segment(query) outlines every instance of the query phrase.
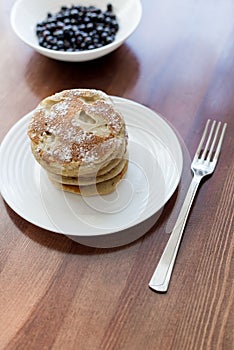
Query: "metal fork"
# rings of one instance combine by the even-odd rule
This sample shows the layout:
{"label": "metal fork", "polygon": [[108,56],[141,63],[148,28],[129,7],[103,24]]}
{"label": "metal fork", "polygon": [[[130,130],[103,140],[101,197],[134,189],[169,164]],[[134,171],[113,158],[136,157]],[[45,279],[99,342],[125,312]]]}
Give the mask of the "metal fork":
{"label": "metal fork", "polygon": [[[220,152],[223,139],[227,124],[224,124],[220,133],[221,122],[218,123],[216,128],[216,121],[213,121],[211,125],[209,134],[207,134],[210,124],[210,120],[208,120],[206,125],[198,147],[191,165],[191,169],[193,173],[193,178],[173,230],[164,251],[153,275],[149,283],[149,287],[158,292],[167,292],[172,272],[182,237],[185,226],[192,203],[202,178],[213,173],[217,163]],[[206,141],[205,148],[204,146],[205,140]]]}

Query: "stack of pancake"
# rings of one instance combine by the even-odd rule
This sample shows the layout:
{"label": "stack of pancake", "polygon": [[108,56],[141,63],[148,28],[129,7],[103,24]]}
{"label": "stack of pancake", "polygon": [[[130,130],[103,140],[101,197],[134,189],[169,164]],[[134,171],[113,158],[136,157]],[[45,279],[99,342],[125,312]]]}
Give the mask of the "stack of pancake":
{"label": "stack of pancake", "polygon": [[28,135],[31,140],[31,146],[34,157],[47,172],[50,180],[57,188],[86,196],[98,194],[108,194],[115,190],[118,183],[123,177],[127,170],[128,163],[127,150],[128,137],[124,120],[122,116],[116,109],[110,98],[103,92],[98,90],[84,89],[71,89],[62,91],[44,99],[35,110],[32,118],[28,127]]}

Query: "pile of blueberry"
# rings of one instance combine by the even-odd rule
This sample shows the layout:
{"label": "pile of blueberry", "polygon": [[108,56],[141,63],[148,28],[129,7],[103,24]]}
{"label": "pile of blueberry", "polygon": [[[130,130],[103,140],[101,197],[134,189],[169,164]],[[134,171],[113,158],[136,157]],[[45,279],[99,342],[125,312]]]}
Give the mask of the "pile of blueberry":
{"label": "pile of blueberry", "polygon": [[108,4],[105,12],[94,6],[85,7],[85,6],[72,5],[71,7],[63,6],[61,7],[60,11],[54,14],[48,13],[47,18],[43,21],[36,24],[36,34],[38,38],[39,45],[48,49],[60,51],[69,51],[67,52],[90,50],[104,46],[111,43],[115,40],[115,36],[119,28],[119,25],[116,16],[113,12],[113,6]]}

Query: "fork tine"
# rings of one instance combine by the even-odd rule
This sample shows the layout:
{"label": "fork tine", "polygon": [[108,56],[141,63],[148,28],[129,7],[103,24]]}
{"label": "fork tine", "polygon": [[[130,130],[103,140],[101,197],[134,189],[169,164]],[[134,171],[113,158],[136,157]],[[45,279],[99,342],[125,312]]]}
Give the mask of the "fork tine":
{"label": "fork tine", "polygon": [[205,147],[205,149],[204,149],[200,159],[203,161],[205,159],[209,146],[213,132],[216,122],[215,120],[214,120],[211,127],[210,131]]}
{"label": "fork tine", "polygon": [[210,121],[210,119],[208,119],[206,125],[202,136],[199,144],[194,157],[194,160],[197,160],[198,158],[203,145],[207,132]]}
{"label": "fork tine", "polygon": [[221,148],[221,147],[223,140],[227,125],[227,123],[225,123],[223,127],[221,135],[219,141],[214,157],[213,161],[216,162],[217,162],[218,158]]}
{"label": "fork tine", "polygon": [[217,126],[213,141],[211,147],[209,151],[209,153],[207,157],[207,161],[209,162],[211,158],[213,151],[216,141],[218,134],[221,124],[221,122],[219,122]]}

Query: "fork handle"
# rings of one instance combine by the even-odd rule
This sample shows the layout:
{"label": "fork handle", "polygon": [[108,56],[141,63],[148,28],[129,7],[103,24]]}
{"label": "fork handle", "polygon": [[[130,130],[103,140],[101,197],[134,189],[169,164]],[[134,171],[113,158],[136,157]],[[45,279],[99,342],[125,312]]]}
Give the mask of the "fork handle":
{"label": "fork handle", "polygon": [[168,288],[173,268],[177,254],[183,234],[185,226],[189,213],[191,207],[197,190],[201,180],[200,176],[194,175],[188,190],[183,204],[176,222],[167,244],[162,255],[160,260],[152,277],[149,283],[149,287],[156,291],[161,292],[166,292]]}

